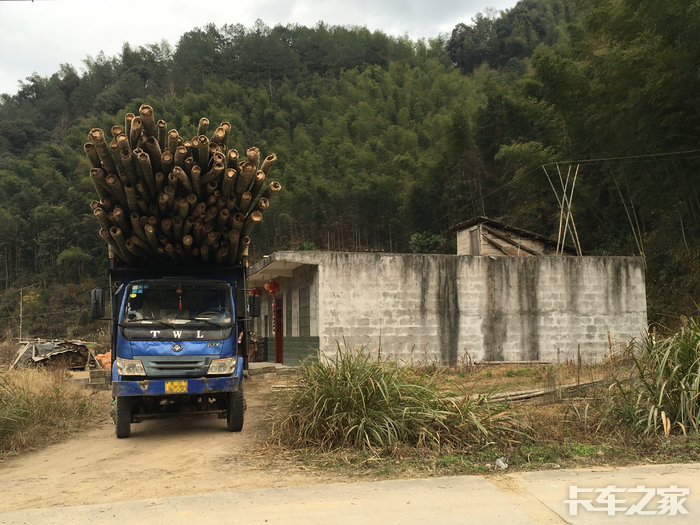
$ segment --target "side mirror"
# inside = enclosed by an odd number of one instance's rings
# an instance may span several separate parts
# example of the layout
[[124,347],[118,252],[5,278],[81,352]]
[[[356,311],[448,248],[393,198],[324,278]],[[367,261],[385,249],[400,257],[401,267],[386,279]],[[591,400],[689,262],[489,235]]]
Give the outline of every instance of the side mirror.
[[261,296],[256,294],[248,295],[248,312],[251,317],[259,317],[261,308]]
[[105,317],[105,303],[104,290],[101,288],[97,288],[92,290],[90,296],[91,300],[91,319],[95,320]]

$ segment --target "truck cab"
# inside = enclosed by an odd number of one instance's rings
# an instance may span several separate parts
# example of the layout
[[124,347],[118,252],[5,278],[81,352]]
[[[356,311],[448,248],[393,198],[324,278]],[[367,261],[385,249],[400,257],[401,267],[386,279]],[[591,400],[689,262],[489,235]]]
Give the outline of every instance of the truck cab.
[[[247,368],[247,346],[246,327],[249,310],[246,306],[245,271],[243,267],[135,268],[118,268],[111,264],[110,275],[113,416],[117,438],[130,436],[132,422],[179,413],[217,414],[225,420],[228,431],[240,431],[243,425],[245,406],[242,375]],[[93,293],[93,315],[105,312],[98,293]]]

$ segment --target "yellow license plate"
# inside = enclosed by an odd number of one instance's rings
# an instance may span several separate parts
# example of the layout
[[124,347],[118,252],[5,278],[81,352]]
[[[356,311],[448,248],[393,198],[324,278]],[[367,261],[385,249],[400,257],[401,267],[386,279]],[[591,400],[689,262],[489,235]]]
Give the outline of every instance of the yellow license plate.
[[187,393],[187,380],[180,380],[176,381],[165,381],[165,394],[183,393]]

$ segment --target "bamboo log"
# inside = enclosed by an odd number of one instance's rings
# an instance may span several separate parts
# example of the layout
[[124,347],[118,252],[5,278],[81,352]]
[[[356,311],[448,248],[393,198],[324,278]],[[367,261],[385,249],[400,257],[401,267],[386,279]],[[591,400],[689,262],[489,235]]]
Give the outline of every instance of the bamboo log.
[[135,186],[138,181],[135,166],[135,160],[129,147],[127,143],[127,149],[120,149],[120,155],[121,163],[123,167],[125,173],[125,177],[131,184]]
[[150,158],[148,154],[144,152],[138,153],[137,159],[142,171],[142,175],[146,186],[150,194],[153,195],[155,194],[155,182],[154,175]]
[[195,209],[198,202],[198,200],[195,194],[191,193],[186,196],[186,201],[188,209],[188,214],[189,214],[193,213]]
[[98,156],[101,161],[104,168],[107,173],[117,173],[116,166],[108,145],[105,140],[103,129],[93,128],[89,133],[88,137],[93,144]]
[[193,193],[193,187],[189,178],[182,168],[176,165],[171,173],[172,176],[174,174],[177,180],[183,187],[187,193]]
[[211,138],[211,142],[216,144],[223,148],[225,143],[226,133],[223,127],[219,126],[214,132]]
[[262,221],[262,213],[256,210],[252,212],[246,217],[245,221],[241,230],[241,235],[244,236],[249,236],[249,235],[253,228],[256,224]]
[[139,109],[139,116],[141,117],[144,133],[147,137],[155,137],[157,132],[156,131],[156,127],[153,109],[150,105],[142,104]]
[[127,182],[126,184],[123,184],[129,211],[134,211],[138,209],[137,200],[136,190],[132,185]]
[[170,209],[169,204],[169,195],[166,193],[161,193],[158,198],[158,210],[160,217],[164,217],[168,214]]
[[157,139],[161,150],[164,151],[168,148],[168,143],[167,124],[165,120],[159,119],[156,124],[157,130]]
[[216,264],[222,264],[227,258],[229,249],[228,246],[221,246],[215,253],[215,260]]
[[121,252],[121,250],[110,234],[109,229],[102,228],[99,230],[99,234],[108,245],[111,251],[115,256],[119,257],[122,261],[127,261],[127,259]]
[[167,149],[161,153],[161,161],[162,173],[169,174],[172,170],[174,166],[174,155]]
[[187,236],[188,235],[192,232],[193,226],[195,222],[195,218],[192,216],[188,216],[185,220],[183,226],[183,236]]
[[186,218],[189,213],[189,205],[187,199],[183,197],[181,197],[176,200],[176,205],[174,210],[177,215],[182,219]]
[[230,215],[230,211],[226,208],[224,208],[219,211],[217,218],[217,225],[220,231],[221,230],[225,229],[228,222]]
[[162,153],[160,146],[157,140],[154,136],[149,136],[146,141],[146,148],[150,158],[152,167],[154,172],[164,171],[162,165],[161,161]]
[[163,186],[165,182],[165,175],[161,172],[159,172],[154,175],[155,188],[155,192],[156,194],[160,194],[163,190]]
[[155,255],[147,241],[145,241],[136,235],[132,235],[129,239],[131,241],[141,249],[146,255],[150,260],[154,254]]
[[132,230],[136,236],[138,236],[142,241],[147,242],[147,238],[145,234],[144,228],[144,224],[142,224],[141,219],[142,217],[136,212],[130,212],[130,221]]
[[193,225],[192,234],[196,245],[200,246],[202,242],[203,234],[204,236],[203,227],[203,221],[200,219],[196,219]]
[[224,164],[219,162],[215,162],[210,171],[200,177],[200,185],[203,186],[210,182],[214,182],[218,186],[219,183],[226,169]]
[[248,163],[253,164],[256,172],[258,168],[260,160],[260,149],[254,146],[246,150],[246,155]]
[[205,244],[204,244],[200,246],[200,257],[202,261],[206,263],[209,262],[209,245]]
[[265,184],[266,178],[277,158],[274,154],[261,158],[259,149],[253,146],[247,149],[245,161],[240,158],[237,150],[227,148],[231,125],[223,122],[208,139],[209,120],[201,118],[193,141],[184,141],[175,129],[168,130],[165,120],[155,121],[152,107],[145,104],[139,108],[139,115],[127,114],[123,125],[112,126],[113,141],[107,145],[102,130],[92,129],[84,149],[92,168],[90,175],[100,199],[90,204],[112,256],[129,263],[144,264],[154,261],[165,262],[210,262],[236,264],[248,253],[251,231],[269,207],[269,201],[282,187],[275,181]]
[[147,240],[152,249],[157,253],[159,245],[155,231],[155,229],[152,225],[148,224],[148,225],[144,226],[144,231],[146,235]]
[[128,251],[126,247],[126,240],[120,228],[116,226],[112,226],[109,230],[109,234],[118,248],[119,253],[126,262],[130,262],[133,261],[133,257],[130,256]]
[[231,215],[230,226],[232,230],[241,231],[245,221],[245,217],[242,213],[238,212]]
[[206,212],[206,204],[202,202],[199,202],[195,207],[192,213],[192,214],[196,219],[202,217],[203,217]]
[[162,233],[171,241],[175,240],[174,239],[173,230],[173,223],[172,219],[168,218],[162,219],[160,224]]
[[219,211],[217,207],[216,206],[212,206],[208,208],[207,207],[206,213],[204,217],[204,222],[207,223],[214,219],[218,215]]
[[113,208],[114,204],[114,199],[110,197],[106,197],[108,198],[101,198],[100,200],[100,204],[102,208],[103,209],[107,212],[111,210]]
[[202,117],[199,121],[197,133],[197,135],[206,135],[207,132],[209,127],[209,120],[206,118]]
[[266,178],[266,174],[262,170],[258,170],[253,181],[252,188],[250,191],[254,200],[258,196]]
[[239,158],[238,151],[233,148],[227,151],[226,156],[226,163],[228,167],[234,169],[239,174],[239,169],[238,164],[240,159]]
[[123,234],[127,234],[131,233],[131,227],[127,217],[128,213],[119,206],[115,206],[113,212],[113,217]]
[[263,197],[269,200],[278,193],[281,189],[281,184],[276,181],[271,181],[267,189],[263,193],[262,197]]
[[192,156],[188,156],[190,157],[185,158],[183,165],[183,169],[188,176],[191,176],[191,172],[194,166],[198,166],[197,165]]
[[183,233],[183,218],[177,215],[172,218],[173,236],[174,240],[178,240],[182,239]]
[[205,134],[201,134],[198,138],[198,145],[197,149],[198,153],[198,163],[201,169],[204,170],[208,167],[209,161],[209,141]]
[[192,236],[186,234],[182,236],[182,241],[183,247],[188,258],[191,259],[193,258],[193,252],[192,254],[194,240]]
[[[176,150],[180,146],[179,142],[180,138],[177,129],[172,129],[168,131],[168,150],[175,156]],[[184,161],[184,155],[183,158]]]
[[247,214],[251,203],[252,198],[252,194],[246,190],[244,193],[242,193],[238,202],[238,208],[242,214]]
[[137,237],[133,237],[125,241],[126,248],[128,252],[138,260],[149,260],[150,258],[149,253],[142,250],[132,239],[137,239]]
[[120,150],[123,150],[131,152],[131,146],[130,148],[128,137],[123,132],[116,137],[115,138]]
[[195,195],[199,198],[201,198],[201,168],[197,165],[192,168],[190,175],[190,178],[192,186],[192,190]]
[[241,168],[241,171],[236,181],[235,188],[236,193],[240,195],[241,194],[248,190],[255,175],[257,171],[257,165],[248,161],[243,164]]
[[133,150],[139,147],[139,143],[143,130],[142,121],[140,117],[136,116],[131,121],[131,126],[129,136],[129,142]]
[[84,144],[84,150],[88,159],[90,163],[93,168],[102,169],[102,164],[95,148],[94,144],[90,142]]
[[100,199],[105,199],[111,197],[111,190],[106,182],[104,173],[101,168],[92,168],[90,171],[90,177],[97,193]]
[[224,151],[228,150],[228,146],[227,146],[231,128],[231,124],[228,122],[223,122],[219,125],[224,130],[223,147]]
[[93,214],[99,222],[100,226],[106,230],[108,230],[112,225],[109,220],[106,211],[100,207],[98,207],[93,210]]
[[116,175],[110,173],[105,180],[108,186],[113,197],[124,207],[128,207],[128,204],[124,190],[124,189],[120,180]]
[[237,254],[235,258],[235,262],[236,264],[240,262],[244,256],[247,256],[248,252],[248,248],[250,244],[250,237],[246,236],[242,236],[239,241],[239,248]]
[[221,187],[221,197],[228,199],[232,192],[237,175],[236,171],[232,168],[228,168],[225,172],[222,182]]
[[256,204],[253,210],[257,210],[263,213],[269,208],[269,201],[267,198],[261,197]]
[[134,113],[127,113],[125,116],[124,134],[125,134],[128,139],[130,137],[131,129],[131,125],[133,120],[135,116]]

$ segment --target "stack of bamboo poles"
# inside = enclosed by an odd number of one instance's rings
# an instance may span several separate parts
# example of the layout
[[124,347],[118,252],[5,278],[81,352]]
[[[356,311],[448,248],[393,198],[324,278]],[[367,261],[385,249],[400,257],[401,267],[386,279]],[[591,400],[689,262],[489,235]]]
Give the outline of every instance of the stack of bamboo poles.
[[127,113],[124,124],[111,127],[112,140],[108,141],[102,129],[91,129],[84,149],[92,165],[90,176],[99,197],[90,206],[101,227],[100,235],[108,244],[111,256],[129,265],[168,264],[238,264],[247,253],[252,228],[261,220],[273,196],[282,188],[277,181],[267,183],[266,179],[276,160],[274,153],[261,160],[259,148],[247,148],[245,159],[239,157],[238,151],[227,146],[231,125],[225,121],[208,137],[209,121],[205,118],[200,119],[196,136],[189,140],[183,139],[175,129],[168,130],[164,120],[155,121],[153,110],[149,105],[141,105],[138,115]]

